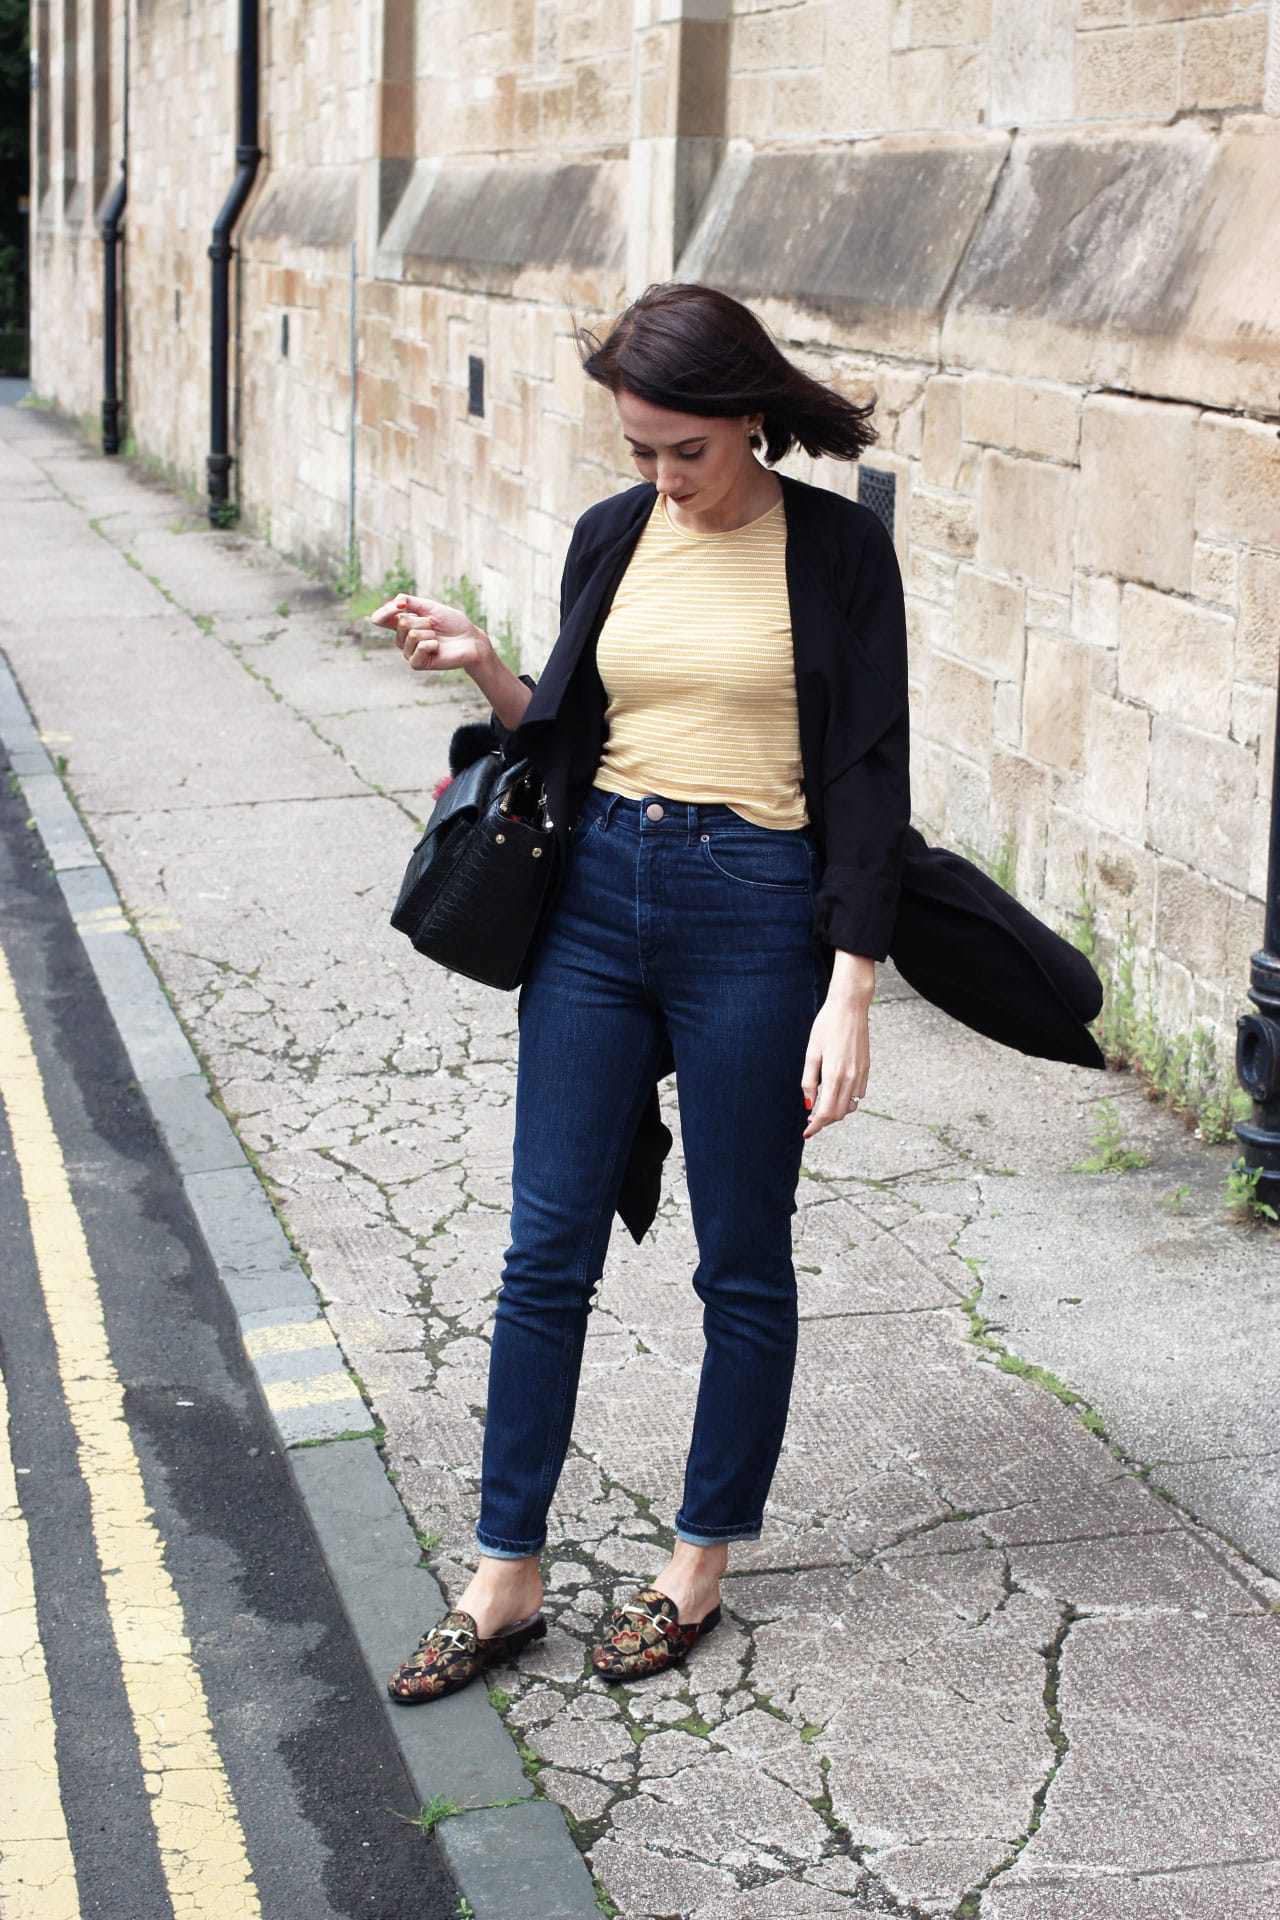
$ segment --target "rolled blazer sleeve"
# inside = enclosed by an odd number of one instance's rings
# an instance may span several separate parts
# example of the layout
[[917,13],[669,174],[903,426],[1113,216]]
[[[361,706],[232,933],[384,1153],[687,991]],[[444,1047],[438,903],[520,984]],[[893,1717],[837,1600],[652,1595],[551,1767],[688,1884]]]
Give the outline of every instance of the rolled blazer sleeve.
[[843,604],[850,637],[832,702],[823,757],[824,870],[815,909],[815,931],[828,946],[879,960],[887,958],[897,914],[902,865],[911,812],[905,604],[899,568],[890,535],[877,520],[869,520]]

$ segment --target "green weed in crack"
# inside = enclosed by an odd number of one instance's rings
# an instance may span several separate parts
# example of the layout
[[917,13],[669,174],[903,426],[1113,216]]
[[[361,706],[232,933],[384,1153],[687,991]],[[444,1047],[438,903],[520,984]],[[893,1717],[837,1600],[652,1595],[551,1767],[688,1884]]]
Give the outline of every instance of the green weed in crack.
[[975,1277],[975,1288],[958,1303],[970,1322],[966,1342],[994,1355],[997,1370],[1015,1375],[1051,1394],[1071,1410],[1082,1426],[1105,1442],[1108,1438],[1104,1422],[1083,1396],[1071,1388],[1049,1369],[1020,1359],[1012,1354],[991,1332],[989,1323],[978,1310],[984,1288],[973,1260],[965,1259]]
[[1250,1226],[1258,1226],[1265,1222],[1273,1224],[1277,1221],[1277,1210],[1259,1196],[1258,1190],[1263,1172],[1262,1166],[1249,1169],[1241,1158],[1229,1168],[1223,1180],[1222,1193],[1224,1205],[1233,1218]]
[[1121,1119],[1113,1101],[1103,1098],[1094,1107],[1094,1127],[1090,1141],[1093,1152],[1074,1166],[1074,1171],[1094,1174],[1138,1170],[1150,1165],[1149,1156],[1125,1146]]

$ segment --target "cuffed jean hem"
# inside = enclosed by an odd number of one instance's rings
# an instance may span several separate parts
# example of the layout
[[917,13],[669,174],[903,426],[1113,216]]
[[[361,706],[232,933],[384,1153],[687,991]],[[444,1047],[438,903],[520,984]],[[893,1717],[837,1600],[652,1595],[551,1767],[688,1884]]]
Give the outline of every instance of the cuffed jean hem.
[[756,1540],[762,1535],[762,1524],[717,1530],[712,1532],[693,1532],[677,1520],[675,1531],[678,1540],[699,1547],[709,1547],[741,1540]]
[[500,1543],[487,1539],[477,1528],[476,1537],[481,1553],[487,1557],[505,1560],[518,1560],[538,1555],[545,1544],[545,1534],[539,1542],[525,1546],[506,1542]]

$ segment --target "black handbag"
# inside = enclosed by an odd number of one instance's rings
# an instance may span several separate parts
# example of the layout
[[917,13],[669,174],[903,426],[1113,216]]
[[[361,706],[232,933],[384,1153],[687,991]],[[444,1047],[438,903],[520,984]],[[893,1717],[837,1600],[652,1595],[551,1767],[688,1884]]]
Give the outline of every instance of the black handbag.
[[407,866],[390,924],[407,935],[416,950],[448,969],[488,985],[510,990],[520,983],[551,891],[558,853],[540,777],[526,759],[506,766],[498,755],[487,751],[456,775],[441,794]]

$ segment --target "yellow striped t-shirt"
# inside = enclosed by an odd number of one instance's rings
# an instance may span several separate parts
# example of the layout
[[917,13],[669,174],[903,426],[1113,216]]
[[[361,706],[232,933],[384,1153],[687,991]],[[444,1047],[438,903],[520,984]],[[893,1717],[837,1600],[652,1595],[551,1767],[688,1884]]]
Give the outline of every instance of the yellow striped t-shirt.
[[743,527],[722,533],[692,534],[673,525],[660,495],[618,588],[598,639],[597,661],[607,697],[608,740],[594,781],[597,788],[638,799],[653,793],[689,802],[726,804],[755,824],[779,830],[806,825],[790,613],[785,574],[786,525],[782,502]]

